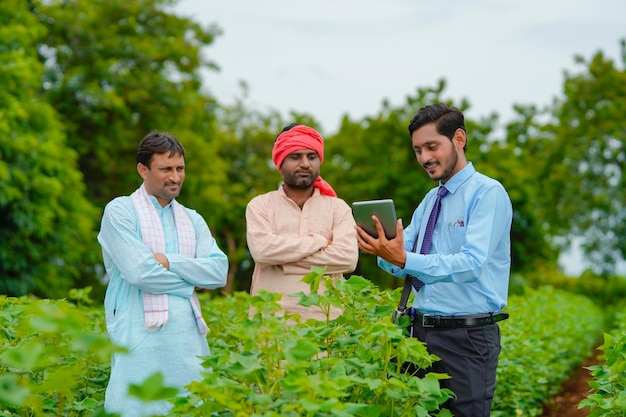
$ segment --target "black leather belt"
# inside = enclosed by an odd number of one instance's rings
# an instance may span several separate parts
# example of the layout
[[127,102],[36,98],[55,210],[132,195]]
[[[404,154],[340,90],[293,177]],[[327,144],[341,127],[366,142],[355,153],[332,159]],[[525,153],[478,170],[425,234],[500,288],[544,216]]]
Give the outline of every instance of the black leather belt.
[[416,311],[413,318],[413,324],[427,328],[460,328],[475,327],[492,324],[505,319],[509,318],[509,312],[501,311],[494,313],[452,316],[442,316],[427,314],[422,314]]

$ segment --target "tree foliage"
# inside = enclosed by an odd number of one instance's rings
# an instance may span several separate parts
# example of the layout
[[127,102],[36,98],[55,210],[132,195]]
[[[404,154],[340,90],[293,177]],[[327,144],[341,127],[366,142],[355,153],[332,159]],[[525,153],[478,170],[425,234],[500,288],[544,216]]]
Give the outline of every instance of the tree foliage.
[[4,0],[0,5],[0,239],[0,292],[14,295],[32,293],[48,296],[60,296],[75,285],[90,281],[94,276],[90,271],[97,261],[93,220],[96,211],[84,196],[85,187],[77,163],[77,153],[67,145],[62,125],[52,107],[41,94],[40,79],[44,68],[38,60],[35,45],[45,34],[45,28],[38,23],[22,0]]
[[548,156],[550,163],[544,170],[547,174],[544,178],[552,192],[553,201],[549,205],[548,216],[555,235],[568,236],[583,236],[583,245],[596,271],[613,272],[616,260],[626,258],[626,186],[624,177],[626,158],[626,131],[623,120],[626,110],[626,40],[621,41],[621,62],[617,64],[599,51],[589,61],[577,56],[577,63],[583,67],[580,72],[566,75],[563,92],[564,96],[554,110],[555,122],[551,127],[554,139],[550,144]]
[[[204,59],[200,53],[201,48],[210,44],[219,32],[216,27],[204,28],[194,21],[168,12],[167,7],[173,2],[166,0],[52,0],[38,2],[34,10],[39,19],[49,30],[39,49],[46,68],[43,82],[49,101],[62,117],[70,146],[78,152],[81,170],[84,174],[90,197],[101,206],[113,197],[133,191],[137,186],[135,152],[140,139],[151,130],[164,130],[180,137],[184,144],[210,139],[212,114],[215,104],[209,95],[200,92],[200,68],[214,68],[212,63]],[[181,133],[196,132],[193,138],[182,137]]]
[[511,199],[514,210],[513,215],[512,240],[512,270],[519,272],[531,271],[539,269],[555,270],[559,255],[551,231],[551,225],[546,213],[552,203],[551,197],[553,193],[551,185],[543,179],[546,174],[544,170],[549,166],[546,150],[551,144],[553,137],[539,121],[547,110],[540,110],[533,106],[525,106],[515,105],[516,118],[506,125],[506,136],[504,141],[492,145],[491,150],[491,161],[507,191]]
[[[141,182],[136,172],[135,151],[140,139],[153,129],[167,131],[178,137],[186,148],[187,178],[179,201],[203,214],[230,261],[228,289],[248,290],[253,265],[245,237],[245,205],[255,196],[277,188],[281,178],[270,160],[273,141],[284,125],[294,122],[321,128],[313,116],[292,111],[286,118],[274,110],[256,111],[246,100],[245,93],[231,105],[220,104],[202,86],[201,71],[217,69],[217,65],[203,56],[221,31],[214,25],[203,27],[192,19],[173,13],[174,0],[5,0],[1,3],[0,74],[0,209],[1,227],[0,271],[4,278],[0,291],[13,293],[38,292],[52,296],[57,286],[96,284],[93,268],[101,262],[95,238],[102,206],[115,196],[131,193]],[[516,105],[516,115],[498,135],[496,113],[477,120],[467,119],[468,141],[467,158],[482,172],[501,181],[513,202],[512,257],[514,272],[556,269],[559,255],[573,236],[582,236],[597,271],[611,271],[615,258],[626,256],[626,216],[623,178],[625,130],[619,121],[626,108],[626,49],[623,43],[621,68],[599,52],[588,61],[578,58],[582,71],[566,75],[563,96],[544,108]],[[410,146],[407,128],[410,118],[423,105],[443,101],[468,111],[469,101],[454,102],[445,97],[445,80],[432,87],[420,87],[397,107],[384,100],[378,113],[356,119],[345,116],[337,133],[326,134],[326,155],[321,174],[349,204],[362,199],[393,198],[405,226],[426,192],[435,185],[421,169]],[[384,286],[398,284],[377,268],[373,257],[362,255],[356,272]]]

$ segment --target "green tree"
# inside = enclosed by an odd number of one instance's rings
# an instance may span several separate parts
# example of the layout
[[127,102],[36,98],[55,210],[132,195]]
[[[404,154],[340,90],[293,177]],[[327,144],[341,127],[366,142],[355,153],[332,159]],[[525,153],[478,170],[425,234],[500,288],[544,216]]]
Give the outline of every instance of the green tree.
[[516,113],[515,119],[507,124],[505,128],[506,139],[489,143],[488,151],[478,155],[478,160],[486,162],[481,165],[484,173],[500,180],[507,190],[513,206],[513,224],[511,233],[512,249],[512,271],[521,274],[539,269],[553,271],[558,268],[559,251],[550,234],[550,226],[545,217],[546,200],[549,196],[551,185],[543,180],[543,169],[545,169],[545,148],[549,142],[550,135],[538,121],[547,110],[540,111],[534,106],[515,105],[514,109]]
[[621,62],[617,64],[599,51],[588,61],[578,56],[576,62],[583,67],[579,73],[566,73],[563,92],[565,97],[554,107],[554,121],[549,122],[546,127],[553,137],[546,145],[545,160],[542,181],[549,185],[550,190],[544,211],[551,226],[553,236],[565,237],[564,241],[568,244],[573,236],[583,237],[583,248],[591,259],[594,272],[614,272],[616,259],[626,258],[626,187],[624,177],[626,158],[626,131],[623,120],[626,110],[626,40],[621,40]]
[[245,209],[248,202],[255,196],[276,188],[280,177],[271,171],[271,153],[275,131],[280,130],[281,120],[279,115],[275,113],[266,116],[246,107],[245,101],[239,99],[231,106],[225,106],[221,108],[218,131],[222,145],[219,154],[220,158],[230,162],[225,170],[229,186],[224,189],[223,205],[214,208],[213,213],[219,226],[219,233],[231,260],[227,288],[228,292],[235,289],[246,290],[250,288],[250,280],[254,264],[247,249],[246,235]]
[[[135,154],[139,141],[151,130],[166,131],[178,137],[186,148],[187,178],[179,201],[202,214],[214,233],[222,227],[213,214],[221,211],[228,163],[218,156],[221,145],[215,130],[215,111],[219,106],[209,94],[201,90],[200,70],[217,68],[201,54],[202,48],[210,45],[220,31],[215,25],[203,27],[189,18],[178,16],[171,12],[172,0],[96,0],[88,2],[73,0],[34,1],[34,13],[49,29],[39,48],[41,59],[45,65],[43,84],[47,98],[59,113],[68,137],[68,144],[78,152],[80,166],[90,199],[101,208],[114,197],[131,193],[142,182],[136,172]],[[221,247],[225,245],[217,236]]]
[[0,293],[19,295],[30,293],[42,296],[61,297],[76,283],[87,281],[93,276],[95,234],[93,221],[95,209],[84,197],[85,188],[77,164],[77,155],[66,143],[66,137],[54,111],[41,94],[40,81],[44,69],[38,60],[36,45],[45,34],[45,27],[38,22],[22,0],[3,0],[0,4],[0,242]]
[[[201,48],[210,45],[219,31],[215,26],[205,28],[188,18],[178,16],[168,11],[173,2],[169,0],[95,0],[91,1],[65,0],[35,1],[35,15],[49,28],[48,34],[41,44],[40,51],[46,70],[43,82],[49,101],[61,115],[68,135],[68,142],[79,154],[80,168],[84,175],[90,197],[101,206],[115,196],[133,191],[137,186],[135,152],[140,139],[152,129],[167,131],[179,137],[186,147],[200,148],[200,142],[211,142],[211,122],[216,104],[210,96],[200,91],[200,69],[216,67],[201,56]],[[213,179],[211,165],[205,165],[209,170],[204,179]],[[185,135],[194,131],[190,138]]]

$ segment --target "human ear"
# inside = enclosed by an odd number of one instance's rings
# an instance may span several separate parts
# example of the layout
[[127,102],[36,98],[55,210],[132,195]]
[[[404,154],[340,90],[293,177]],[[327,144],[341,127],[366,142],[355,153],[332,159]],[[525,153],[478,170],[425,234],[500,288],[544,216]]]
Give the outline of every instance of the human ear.
[[463,129],[459,128],[455,131],[455,133],[453,139],[454,144],[460,148],[464,148],[467,140],[466,133]]
[[137,166],[137,171],[142,178],[145,179],[146,173],[148,169],[144,164],[140,163],[138,163]]

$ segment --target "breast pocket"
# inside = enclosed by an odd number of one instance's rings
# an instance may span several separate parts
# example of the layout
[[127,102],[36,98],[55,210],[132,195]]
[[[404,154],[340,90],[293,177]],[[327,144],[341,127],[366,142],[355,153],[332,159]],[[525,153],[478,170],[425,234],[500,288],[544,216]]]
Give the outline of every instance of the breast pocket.
[[465,241],[466,233],[466,229],[464,225],[457,223],[456,225],[452,224],[449,224],[448,227],[449,244],[452,252],[458,252]]

